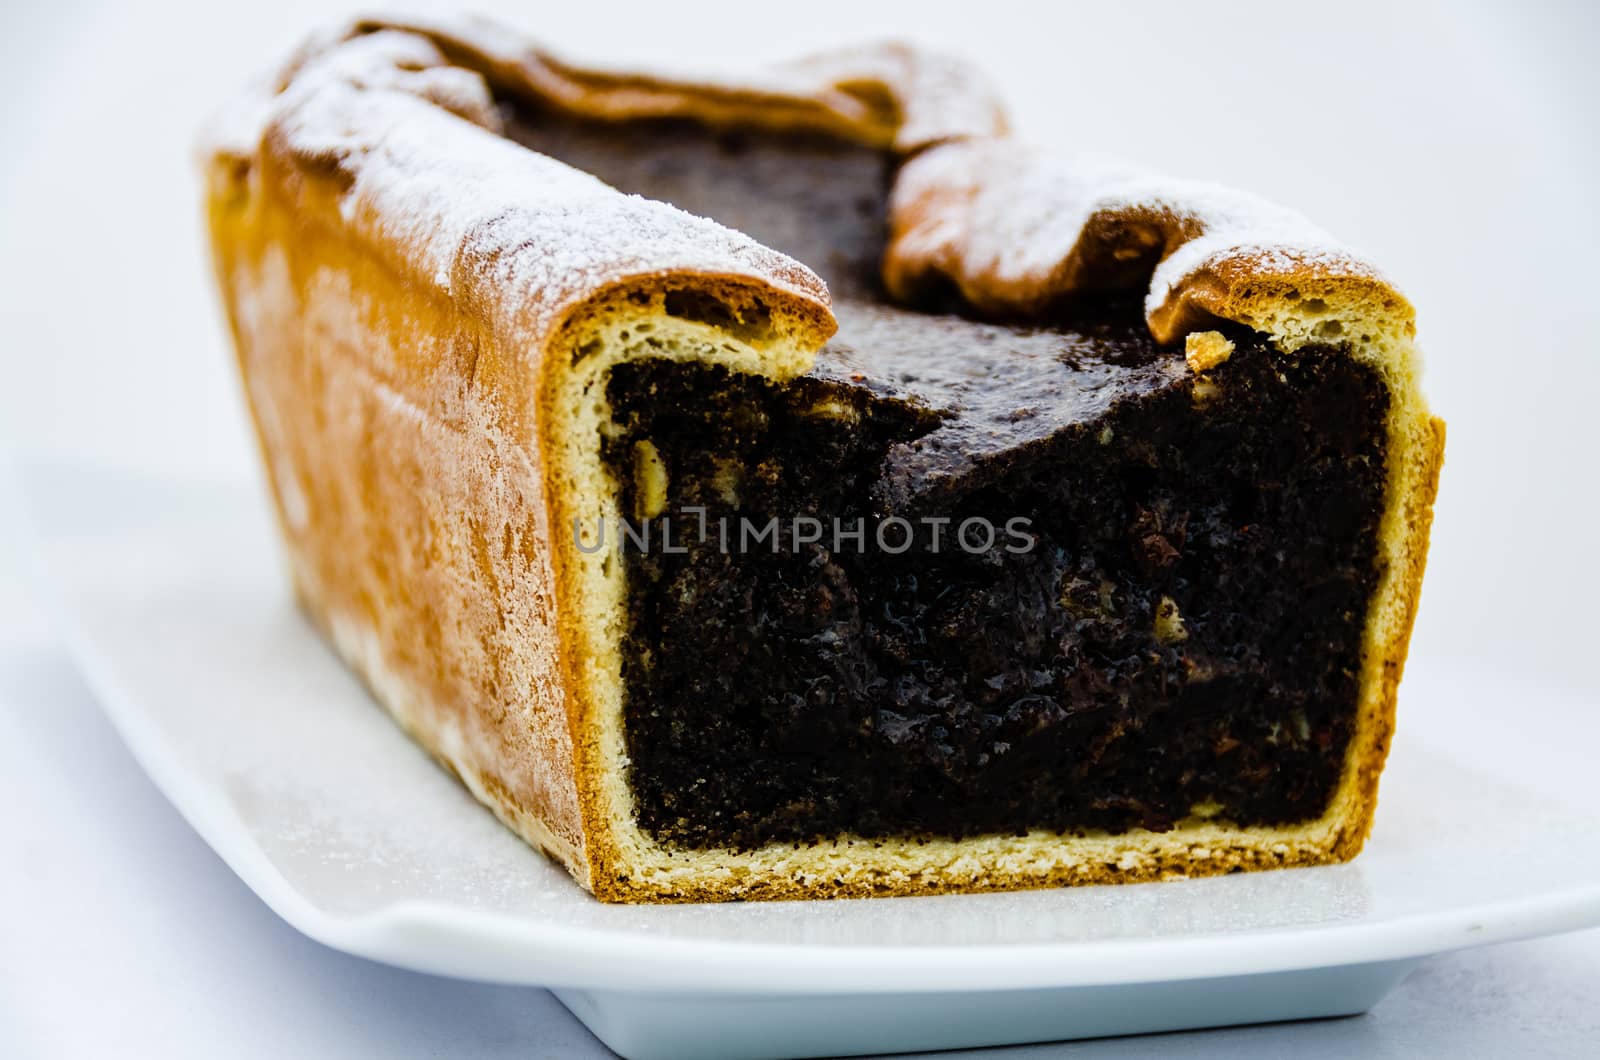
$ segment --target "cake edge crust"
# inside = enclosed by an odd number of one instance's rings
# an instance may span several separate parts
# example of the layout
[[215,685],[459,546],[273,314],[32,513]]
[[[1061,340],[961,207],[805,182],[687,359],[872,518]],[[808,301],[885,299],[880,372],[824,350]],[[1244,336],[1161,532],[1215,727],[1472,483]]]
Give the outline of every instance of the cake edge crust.
[[[301,603],[396,718],[513,829],[560,861],[600,898],[612,901],[687,901],[934,893],[1152,879],[1344,860],[1358,853],[1369,831],[1420,588],[1443,449],[1444,425],[1428,414],[1417,384],[1410,307],[1370,265],[1282,224],[1229,233],[1197,194],[1186,209],[1128,199],[1125,184],[1079,182],[1093,208],[1066,250],[1029,255],[1034,267],[1019,275],[981,276],[982,240],[1026,223],[1038,200],[1014,195],[1008,208],[992,204],[984,171],[1051,172],[1015,143],[968,132],[906,139],[916,152],[895,191],[897,242],[884,271],[893,288],[898,262],[907,285],[945,268],[975,305],[1034,311],[1058,297],[1094,287],[1121,250],[1149,250],[1153,230],[1163,261],[1149,278],[1151,332],[1170,342],[1219,318],[1243,322],[1273,337],[1286,353],[1325,337],[1329,320],[1350,328],[1353,353],[1375,363],[1394,395],[1389,434],[1390,478],[1379,543],[1386,567],[1367,622],[1357,724],[1338,791],[1323,818],[1288,828],[1245,828],[1191,819],[1170,832],[1064,837],[1051,833],[947,840],[842,838],[802,847],[781,845],[743,854],[655,849],[629,817],[619,717],[600,708],[619,691],[593,669],[595,627],[570,602],[593,596],[571,543],[558,531],[546,540],[561,679],[540,693],[562,701],[571,761],[556,770],[575,788],[576,804],[558,813],[518,794],[515,755],[461,754],[460,737],[429,721],[459,714],[390,666],[382,641],[296,564]],[[471,123],[495,129],[491,82],[504,77],[433,29],[420,34],[390,25],[362,27],[302,54],[242,124],[257,134],[217,139],[208,159],[219,270],[243,356],[242,300],[250,283],[227,266],[241,232],[228,212],[252,180],[272,186],[278,208],[321,221],[320,239],[346,239],[369,249],[442,305],[471,307],[488,318],[499,357],[539,380],[532,390],[506,375],[470,378],[495,404],[496,427],[550,461],[545,486],[546,527],[562,527],[573,471],[563,489],[558,397],[570,394],[568,366],[598,334],[644,323],[680,329],[685,349],[704,348],[718,328],[674,320],[656,297],[674,286],[708,292],[735,305],[752,297],[784,307],[788,320],[760,342],[733,342],[739,367],[781,377],[803,371],[832,328],[822,285],[802,267],[706,222],[682,228],[675,261],[643,261],[637,247],[619,244],[609,216],[627,197],[553,178],[552,204],[595,208],[603,221],[583,289],[505,283],[517,262],[548,249],[511,239],[448,214],[430,228],[402,215],[392,189],[362,184],[377,164],[426,169],[445,144],[468,144],[467,156],[493,175],[508,166],[566,169],[512,145],[491,151]],[[707,120],[701,93],[674,82],[607,75],[603,119],[670,113]],[[832,117],[814,126],[797,123],[771,93],[731,91],[739,107],[717,112],[716,121],[826,132],[902,149],[899,130],[884,136],[881,109],[853,134]],[[963,235],[923,258],[900,238],[920,221]],[[526,208],[492,183],[482,214],[499,220]],[[420,123],[436,138],[411,157],[393,140],[408,123]],[[331,146],[325,141],[337,118],[366,123]],[[598,82],[573,66],[555,67],[587,93]],[[923,160],[946,169],[920,185],[907,178]],[[646,313],[626,299],[642,292],[655,301]],[[280,516],[289,535],[285,503],[275,481]],[[677,211],[644,209],[653,223]],[[427,182],[428,173],[409,171],[398,179]],[[261,435],[269,465],[277,441]],[[912,192],[930,188],[937,208]]]

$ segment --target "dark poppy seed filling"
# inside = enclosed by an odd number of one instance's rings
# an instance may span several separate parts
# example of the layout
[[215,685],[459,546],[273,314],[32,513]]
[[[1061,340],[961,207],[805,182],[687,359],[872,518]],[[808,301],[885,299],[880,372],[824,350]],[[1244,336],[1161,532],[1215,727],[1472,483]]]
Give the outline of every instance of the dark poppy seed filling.
[[1111,298],[1061,307],[1048,331],[886,306],[875,293],[891,159],[868,149],[791,137],[713,134],[681,123],[637,122],[624,129],[522,114],[516,138],[619,186],[713,216],[813,265],[831,284],[842,329],[807,376],[784,385],[706,365],[643,359],[615,369],[607,387],[616,425],[601,444],[625,511],[653,517],[654,537],[624,547],[629,626],[624,647],[624,726],[641,824],[665,843],[694,848],[744,848],[838,836],[963,836],[1031,830],[1164,829],[1192,815],[1274,825],[1319,817],[1339,781],[1355,717],[1363,625],[1376,580],[1387,392],[1371,369],[1325,347],[1283,356],[1246,329],[1225,330],[1236,347],[1226,363],[1197,378],[1176,351],[1156,348],[1134,303]]

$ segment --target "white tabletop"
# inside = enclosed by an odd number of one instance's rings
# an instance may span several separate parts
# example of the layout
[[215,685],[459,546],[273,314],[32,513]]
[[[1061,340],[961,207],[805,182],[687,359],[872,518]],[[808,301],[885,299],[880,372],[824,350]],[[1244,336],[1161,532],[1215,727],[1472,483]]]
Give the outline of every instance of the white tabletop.
[[[1600,578],[1589,555],[1600,506],[1594,491],[1593,401],[1600,388],[1594,102],[1600,95],[1595,4],[1494,5],[1356,0],[1334,5],[1240,4],[1057,5],[930,0],[899,11],[854,0],[807,0],[806,16],[763,27],[757,13],[794,5],[554,4],[476,2],[577,51],[654,62],[776,56],[853,37],[899,33],[968,52],[993,71],[1027,136],[1126,155],[1168,171],[1236,183],[1292,203],[1385,264],[1419,307],[1431,397],[1451,422],[1449,455],[1414,658],[1463,658],[1565,686],[1594,702],[1593,633]],[[546,992],[441,980],[327,951],[276,920],[187,827],[122,749],[19,574],[10,511],[0,508],[0,1057],[605,1056],[605,1050]],[[324,0],[282,0],[245,7],[192,0],[56,0],[0,9],[0,132],[0,447],[218,479],[249,474],[252,456],[201,252],[191,142],[219,95],[328,17]],[[1600,1056],[1600,931],[1436,957],[1365,1018],[1007,1050],[1001,1056]],[[1591,776],[1571,776],[1573,799],[1590,797]]]

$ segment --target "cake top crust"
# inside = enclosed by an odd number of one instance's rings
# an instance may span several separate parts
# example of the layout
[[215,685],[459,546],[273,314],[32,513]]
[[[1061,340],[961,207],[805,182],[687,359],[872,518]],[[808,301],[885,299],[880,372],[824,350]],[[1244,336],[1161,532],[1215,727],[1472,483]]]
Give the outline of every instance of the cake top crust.
[[420,275],[456,297],[464,286],[483,304],[547,331],[598,290],[629,277],[672,274],[751,281],[785,294],[816,320],[809,338],[819,345],[833,329],[826,287],[807,267],[710,221],[629,195],[504,139],[499,99],[608,123],[673,117],[710,126],[826,135],[883,149],[900,159],[890,201],[890,238],[880,269],[890,297],[912,303],[928,289],[953,289],[978,315],[1043,322],[1072,299],[1106,292],[1143,293],[1146,320],[1157,342],[1174,343],[1223,319],[1265,332],[1286,350],[1350,337],[1386,346],[1414,331],[1412,308],[1376,268],[1295,212],[1229,188],[1153,175],[1122,163],[1040,149],[1009,137],[1004,113],[983,78],[958,61],[894,43],[842,50],[740,76],[690,77],[594,69],[566,61],[509,30],[477,20],[443,24],[365,19],[313,38],[276,77],[230,109],[208,138],[213,170],[237,175],[255,162],[286,164],[312,183],[324,177],[339,215]]
[[802,345],[818,348],[834,330],[826,286],[809,268],[737,232],[653,200],[621,194],[590,175],[504,139],[495,98],[480,73],[454,65],[427,36],[381,30],[305,48],[276,79],[252,91],[217,119],[208,136],[213,197],[227,197],[229,188],[261,189],[291,199],[299,217],[353,231],[375,254],[420,283],[476,311],[519,346],[542,348],[565,322],[609,291],[636,281],[673,278],[705,286],[753,289],[786,314]]

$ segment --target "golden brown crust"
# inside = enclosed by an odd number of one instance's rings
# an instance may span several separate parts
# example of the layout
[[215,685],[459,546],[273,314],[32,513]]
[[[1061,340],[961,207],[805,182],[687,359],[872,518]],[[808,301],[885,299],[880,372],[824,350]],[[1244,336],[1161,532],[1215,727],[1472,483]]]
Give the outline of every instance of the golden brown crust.
[[[1378,273],[1295,215],[1225,189],[1167,181],[1101,163],[1056,163],[1004,137],[1001,111],[959,66],[892,45],[835,54],[736,82],[589,71],[484,25],[416,26],[368,20],[317,40],[219,130],[209,157],[211,228],[218,272],[301,603],[396,718],[505,821],[607,901],[684,901],[929,893],[1139,880],[1341,860],[1357,853],[1369,829],[1424,564],[1444,437],[1417,390],[1411,306]],[[618,576],[581,554],[564,529],[615,494],[583,447],[605,415],[593,383],[651,328],[672,354],[784,378],[800,372],[835,327],[822,283],[803,266],[711,223],[632,197],[498,138],[496,95],[608,122],[656,117],[830,135],[901,154],[883,275],[891,291],[908,296],[929,283],[951,283],[977,309],[1013,316],[1046,313],[1058,300],[1105,289],[1145,289],[1151,333],[1169,343],[1228,319],[1269,334],[1284,351],[1337,342],[1378,369],[1391,391],[1389,503],[1380,535],[1385,568],[1369,619],[1357,726],[1343,782],[1324,818],[1289,828],[1255,829],[1194,818],[1168,833],[868,841],[844,837],[803,850],[776,847],[745,854],[666,851],[637,830],[622,775],[614,615]],[[680,291],[708,300],[714,312],[687,315],[669,302]]]
[[1329,323],[1358,305],[1396,335],[1412,333],[1412,307],[1376,269],[1296,213],[1232,189],[1156,176],[1121,163],[1057,156],[1005,138],[980,138],[940,145],[909,161],[898,174],[891,203],[890,240],[882,270],[890,294],[907,301],[932,284],[949,283],[977,310],[1002,317],[1038,317],[1071,297],[1111,290],[1143,291],[1152,335],[1168,344],[1224,318],[1277,334],[1269,308],[1284,300],[1324,300]]
[[1354,779],[1347,782],[1354,790],[1349,824],[1332,852],[1336,860],[1347,860],[1359,854],[1372,828],[1377,801],[1379,780],[1393,737],[1399,688],[1407,659],[1411,633],[1418,610],[1432,526],[1433,510],[1444,460],[1446,425],[1443,420],[1427,414],[1420,425],[1419,437],[1407,455],[1411,465],[1408,488],[1399,502],[1401,521],[1406,529],[1398,563],[1398,593],[1394,606],[1397,615],[1378,649],[1377,681],[1368,680],[1364,695],[1366,704],[1351,751]]

